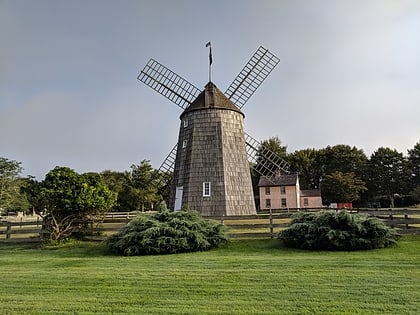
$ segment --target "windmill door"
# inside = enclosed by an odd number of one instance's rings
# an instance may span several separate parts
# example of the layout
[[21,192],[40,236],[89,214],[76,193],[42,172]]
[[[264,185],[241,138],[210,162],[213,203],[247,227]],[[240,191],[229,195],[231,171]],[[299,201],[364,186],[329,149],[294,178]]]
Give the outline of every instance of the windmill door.
[[180,211],[182,207],[183,188],[183,186],[179,186],[175,188],[177,189],[176,190],[175,199],[174,211]]

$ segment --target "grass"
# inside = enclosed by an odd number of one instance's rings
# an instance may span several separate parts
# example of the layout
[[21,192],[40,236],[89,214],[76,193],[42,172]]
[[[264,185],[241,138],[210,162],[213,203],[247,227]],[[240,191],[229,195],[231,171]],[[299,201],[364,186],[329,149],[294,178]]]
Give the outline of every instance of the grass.
[[311,252],[284,248],[277,240],[234,240],[222,248],[206,252],[162,256],[118,257],[106,254],[102,243],[71,243],[60,247],[54,246],[40,248],[29,245],[0,244],[0,275],[2,292],[0,296],[0,314],[382,314],[417,314],[420,307],[420,236],[404,236],[398,247],[369,251],[347,252]]

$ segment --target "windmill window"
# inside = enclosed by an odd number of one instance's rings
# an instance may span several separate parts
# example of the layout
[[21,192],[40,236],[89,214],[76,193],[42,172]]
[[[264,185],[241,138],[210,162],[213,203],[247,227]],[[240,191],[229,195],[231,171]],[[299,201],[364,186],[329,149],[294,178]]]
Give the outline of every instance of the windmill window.
[[265,187],[265,193],[266,195],[270,195],[270,187]]
[[188,119],[184,119],[183,122],[183,126],[184,128],[188,127]]
[[304,198],[304,206],[308,206],[309,205],[308,198]]
[[266,202],[266,208],[271,208],[271,199],[266,199],[265,202],[266,200],[265,204]]
[[203,182],[203,197],[210,197],[211,195],[211,182]]
[[183,140],[182,147],[182,148],[186,148],[187,146],[187,140]]
[[286,187],[284,186],[280,186],[281,195],[282,194],[286,194]]

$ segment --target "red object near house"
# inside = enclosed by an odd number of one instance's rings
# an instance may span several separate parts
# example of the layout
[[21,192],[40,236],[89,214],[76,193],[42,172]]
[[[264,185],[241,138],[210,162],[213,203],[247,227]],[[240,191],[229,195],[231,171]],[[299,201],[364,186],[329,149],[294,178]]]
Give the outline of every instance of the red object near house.
[[352,203],[350,202],[346,202],[348,203],[337,203],[337,208],[340,209],[352,209],[353,207],[352,208]]

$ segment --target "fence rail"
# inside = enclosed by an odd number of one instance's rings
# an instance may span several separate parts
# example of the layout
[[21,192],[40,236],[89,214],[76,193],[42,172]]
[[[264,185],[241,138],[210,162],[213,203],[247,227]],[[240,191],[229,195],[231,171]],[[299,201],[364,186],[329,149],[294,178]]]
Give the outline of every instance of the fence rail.
[[[229,227],[229,234],[231,238],[274,238],[283,229],[289,225],[291,215],[300,209],[289,209],[287,210],[280,209],[276,210],[272,210],[271,213],[260,213],[256,215],[236,216],[206,217],[215,220]],[[377,217],[383,221],[386,225],[396,229],[399,234],[420,234],[420,209],[379,209],[375,210],[367,209],[348,209],[347,211],[354,213],[359,213]],[[31,220],[25,219],[15,220],[3,220],[0,224],[0,242],[35,242],[40,241],[40,235],[46,232],[43,228],[41,219]],[[106,237],[115,233],[138,215],[138,212],[109,213],[98,221],[92,228],[93,234],[97,234],[96,239],[105,239]],[[301,211],[318,211],[321,209],[299,210]]]

